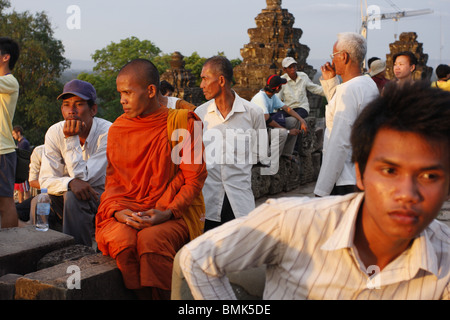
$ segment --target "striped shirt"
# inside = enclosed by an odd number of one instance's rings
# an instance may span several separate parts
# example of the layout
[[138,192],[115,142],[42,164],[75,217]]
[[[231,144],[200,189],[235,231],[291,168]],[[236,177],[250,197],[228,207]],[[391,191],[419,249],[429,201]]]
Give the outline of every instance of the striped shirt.
[[382,270],[374,266],[363,266],[353,241],[357,216],[364,197],[364,193],[355,193],[340,197],[316,198],[289,198],[269,200],[245,217],[237,219],[210,231],[186,245],[180,253],[180,266],[195,299],[236,299],[226,274],[266,264],[266,280],[263,298],[295,300],[302,299],[324,299],[328,300],[343,299],[450,299],[450,228],[435,219],[412,243],[411,246]]

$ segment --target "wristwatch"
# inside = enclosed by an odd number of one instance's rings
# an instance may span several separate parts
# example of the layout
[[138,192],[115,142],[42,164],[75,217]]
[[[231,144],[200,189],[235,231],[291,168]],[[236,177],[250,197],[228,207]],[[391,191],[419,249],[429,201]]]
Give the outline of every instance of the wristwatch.
[[291,130],[287,130],[287,134],[289,135],[290,131]]

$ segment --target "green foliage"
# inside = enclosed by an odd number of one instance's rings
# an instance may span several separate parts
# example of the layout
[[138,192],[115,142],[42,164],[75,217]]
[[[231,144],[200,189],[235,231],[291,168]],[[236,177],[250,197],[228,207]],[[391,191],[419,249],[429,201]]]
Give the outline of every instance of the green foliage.
[[98,98],[97,101],[98,108],[98,112],[97,116],[108,120],[114,122],[117,117],[121,115],[124,112],[120,103],[120,97],[116,89],[116,75],[114,74],[110,75],[106,73],[80,73],[77,78],[88,82],[92,84],[96,90]]
[[1,12],[9,6],[9,1],[0,0],[0,29],[2,33],[18,42],[21,50],[19,59],[13,72],[20,85],[19,100],[13,122],[23,127],[27,138],[32,145],[43,144],[45,134],[49,126],[62,119],[60,108],[60,103],[56,101],[56,97],[62,92],[62,84],[57,81],[65,69],[70,66],[70,62],[64,58],[64,48],[61,41],[53,38],[53,30],[47,15],[43,12],[32,15],[28,12],[19,13],[15,11],[8,14]]
[[146,40],[142,41],[133,36],[133,37],[121,40],[118,44],[113,42],[105,48],[100,50],[96,50],[92,57],[97,66],[93,67],[95,72],[109,74],[115,74],[127,63],[132,60],[140,58],[151,60],[155,58],[162,51],[151,42],[152,41]]
[[162,74],[171,68],[170,67],[171,55],[169,54],[163,54],[158,56],[157,56],[152,59],[151,60],[157,68],[159,73]]
[[197,52],[193,52],[190,57],[186,57],[184,58],[185,64],[185,69],[190,70],[190,71],[196,78],[196,85],[200,87],[201,78],[202,77],[200,77],[204,62],[208,59],[206,58],[201,58]]

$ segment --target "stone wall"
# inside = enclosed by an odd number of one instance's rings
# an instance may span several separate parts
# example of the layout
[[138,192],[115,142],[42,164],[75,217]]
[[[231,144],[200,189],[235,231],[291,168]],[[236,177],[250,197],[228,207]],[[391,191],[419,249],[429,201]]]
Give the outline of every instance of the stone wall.
[[255,199],[265,196],[291,191],[303,185],[316,181],[320,170],[322,156],[323,136],[323,128],[318,119],[309,116],[306,120],[309,128],[308,133],[302,137],[300,136],[302,147],[298,154],[294,156],[295,162],[282,157],[280,158],[279,171],[274,175],[261,175],[261,167],[254,166],[252,170],[252,187]]

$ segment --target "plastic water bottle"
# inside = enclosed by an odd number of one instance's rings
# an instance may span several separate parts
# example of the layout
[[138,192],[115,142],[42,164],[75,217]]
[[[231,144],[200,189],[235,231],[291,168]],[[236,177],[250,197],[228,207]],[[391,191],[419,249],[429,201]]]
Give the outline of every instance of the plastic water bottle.
[[51,201],[46,188],[41,188],[41,192],[38,196],[36,211],[36,230],[41,231],[47,231],[49,228],[49,224],[48,220],[50,211],[50,207]]

